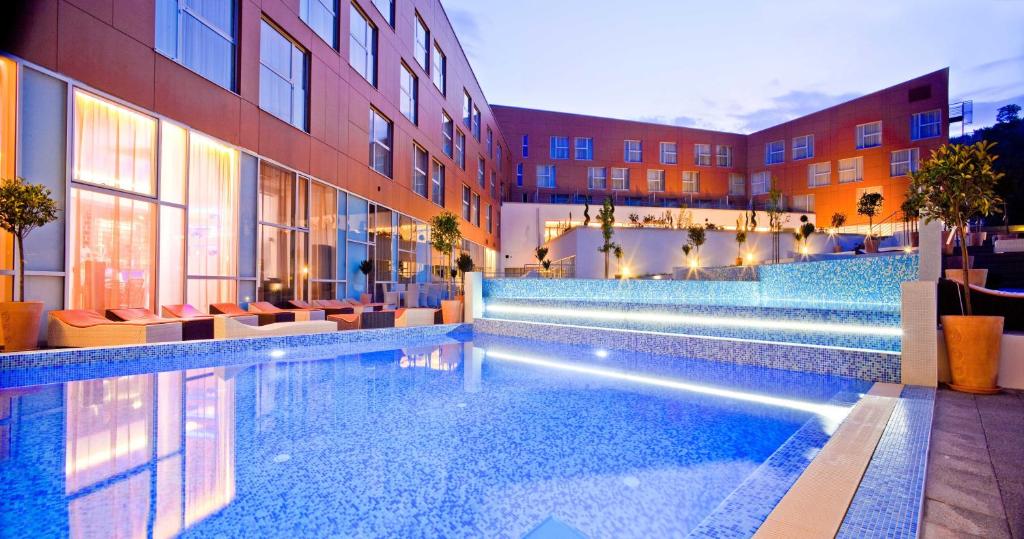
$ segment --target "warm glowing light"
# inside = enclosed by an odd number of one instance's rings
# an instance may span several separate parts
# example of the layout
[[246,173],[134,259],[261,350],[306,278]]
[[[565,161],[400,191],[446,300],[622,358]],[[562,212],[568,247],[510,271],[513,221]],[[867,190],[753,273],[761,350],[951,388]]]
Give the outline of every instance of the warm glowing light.
[[309,271],[309,267],[307,266],[303,266],[302,271],[304,275],[308,275]]
[[803,255],[807,255],[809,254],[809,250],[807,246],[801,246],[800,249],[800,253]]
[[696,258],[689,260],[689,266],[691,269],[695,269],[699,267],[699,262]]
[[661,280],[662,278],[662,276],[660,275],[655,275],[651,278],[654,280]]
[[604,358],[608,357],[608,351],[607,351],[603,349],[599,349],[595,351],[595,356],[596,356],[600,358]]
[[830,432],[848,415],[850,408],[827,404],[822,404],[734,390],[635,373],[620,371],[574,363],[548,360],[496,350],[486,350],[486,358],[502,360],[559,370],[654,386],[779,407],[816,414],[828,420],[826,427]]
[[745,257],[746,261],[748,264],[752,264],[755,260],[754,254],[752,252],[748,252]]
[[688,315],[665,312],[641,312],[589,309],[543,308],[534,306],[504,305],[487,304],[486,311],[496,313],[523,314],[611,321],[653,323],[669,325],[683,325],[751,329],[766,329],[881,336],[902,336],[902,330],[898,327],[876,326],[799,321],[795,320],[778,320],[750,318],[715,317]]
[[906,253],[911,253],[913,249],[912,248],[911,246],[905,246],[902,250]]
[[275,350],[271,350],[269,354],[271,358],[278,359],[283,357],[287,354],[284,350],[278,349],[273,349]]
[[629,277],[631,272],[629,267],[627,266],[623,266],[620,271],[622,279],[623,278],[627,278]]

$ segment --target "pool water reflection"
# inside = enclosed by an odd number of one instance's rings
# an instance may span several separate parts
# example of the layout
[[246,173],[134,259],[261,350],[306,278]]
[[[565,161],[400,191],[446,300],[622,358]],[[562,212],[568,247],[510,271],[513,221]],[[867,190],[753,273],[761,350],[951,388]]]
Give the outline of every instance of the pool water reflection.
[[[832,428],[825,403],[838,393],[864,391],[867,384],[853,380],[482,336],[476,340],[316,359],[290,360],[288,349],[264,363],[133,375],[0,390],[0,475],[6,492],[0,501],[0,537],[80,536],[163,537],[178,535],[512,536],[517,538],[551,515],[591,536],[685,535],[806,421],[819,421],[823,429]],[[608,375],[610,371],[672,382],[659,385]]]

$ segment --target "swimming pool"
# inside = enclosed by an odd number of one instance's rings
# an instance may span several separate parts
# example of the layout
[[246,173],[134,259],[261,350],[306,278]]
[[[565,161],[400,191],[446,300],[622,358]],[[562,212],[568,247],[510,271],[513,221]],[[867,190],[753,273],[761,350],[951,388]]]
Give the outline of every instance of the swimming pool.
[[[56,369],[10,377],[0,391],[0,474],[6,493],[0,500],[0,534],[4,537],[78,535],[307,536],[314,535],[430,537],[496,536],[521,537],[546,521],[568,525],[591,537],[681,536],[693,529],[800,429],[830,432],[870,383],[850,379],[487,335],[421,340],[389,350],[350,355],[296,348],[261,351],[257,361],[239,362],[227,357],[218,364],[182,370],[190,358],[157,358],[140,370],[139,364],[118,367],[118,376],[99,368]],[[750,494],[781,497],[785,484],[774,492]]]

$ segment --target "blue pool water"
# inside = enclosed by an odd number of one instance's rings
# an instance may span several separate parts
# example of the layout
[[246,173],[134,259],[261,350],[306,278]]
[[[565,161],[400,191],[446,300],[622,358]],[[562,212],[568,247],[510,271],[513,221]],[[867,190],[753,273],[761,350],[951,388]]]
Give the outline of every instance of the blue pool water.
[[[180,370],[185,358],[154,358],[150,364],[123,367],[119,377],[99,366],[19,373],[0,390],[0,537],[97,536],[272,536],[521,537],[551,516],[591,537],[682,536],[692,529],[803,425],[830,430],[847,410],[835,397],[865,391],[869,383],[840,378],[479,335],[469,341],[450,338],[355,355],[292,349],[268,351],[255,364],[224,359],[219,365]],[[60,382],[19,386],[16,380]]]

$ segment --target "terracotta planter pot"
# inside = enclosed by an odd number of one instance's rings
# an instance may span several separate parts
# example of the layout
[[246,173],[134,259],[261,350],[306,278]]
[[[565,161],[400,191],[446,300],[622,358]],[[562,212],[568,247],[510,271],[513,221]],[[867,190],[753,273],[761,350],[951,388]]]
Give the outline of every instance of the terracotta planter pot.
[[[988,269],[969,269],[968,278],[971,285],[986,287]],[[960,283],[962,283],[963,278],[963,269],[945,269],[945,278]]]
[[992,394],[1000,391],[997,382],[1001,339],[1004,321],[1003,317],[989,316],[941,316],[952,381],[951,386],[954,390],[978,394]]
[[866,237],[864,241],[865,252],[870,253],[879,253],[879,239],[875,238]]
[[974,232],[967,234],[967,242],[968,246],[982,246],[986,240],[988,233],[986,232]]
[[444,324],[460,323],[462,319],[462,302],[457,300],[441,300],[442,320]]
[[743,258],[741,257],[737,257],[735,260],[735,265],[738,266],[742,266],[743,264]]
[[26,302],[6,302],[0,303],[0,324],[2,340],[5,352],[23,351],[36,349],[38,345],[38,337],[44,303],[40,301],[30,301]]

